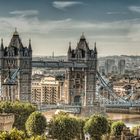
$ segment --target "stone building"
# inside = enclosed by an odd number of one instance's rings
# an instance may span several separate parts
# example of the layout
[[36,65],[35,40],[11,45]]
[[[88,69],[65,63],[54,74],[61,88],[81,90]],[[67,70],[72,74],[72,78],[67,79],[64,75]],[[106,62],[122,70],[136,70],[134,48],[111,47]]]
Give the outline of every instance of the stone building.
[[[31,40],[29,40],[29,44],[28,47],[24,46],[23,45],[21,40],[17,31],[15,29],[15,31],[8,46],[4,46],[3,41],[4,40],[1,40],[0,53],[0,59],[1,77],[1,81],[2,95],[4,99],[9,100],[15,100],[26,101],[30,101],[31,93],[31,82],[32,64],[32,53]],[[12,79],[12,74],[18,69],[20,69],[16,77],[15,75],[15,79]],[[12,84],[6,83],[5,82],[7,78],[12,81]]]
[[77,44],[76,48],[74,49],[71,48],[71,42],[69,45],[68,54],[67,54],[69,63],[70,62],[74,62],[73,63],[77,62],[82,65],[83,64],[87,65],[86,66],[86,68],[79,68],[75,66],[76,67],[68,68],[66,71],[66,79],[68,82],[68,90],[69,100],[69,104],[79,104],[79,103],[85,106],[93,104],[96,98],[95,94],[96,82],[97,61],[97,57],[96,42],[94,48],[95,49],[90,49],[85,37],[83,33],[82,35],[79,42]]
[[0,116],[0,131],[10,131],[11,130],[15,119],[14,120],[14,115],[12,114],[1,113]]

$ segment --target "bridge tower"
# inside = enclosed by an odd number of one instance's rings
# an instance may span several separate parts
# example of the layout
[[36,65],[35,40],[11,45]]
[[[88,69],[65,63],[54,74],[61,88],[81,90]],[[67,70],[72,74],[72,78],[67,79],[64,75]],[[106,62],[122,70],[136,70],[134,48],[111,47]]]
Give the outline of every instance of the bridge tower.
[[66,78],[68,82],[68,90],[69,100],[69,104],[79,104],[79,102],[83,106],[93,105],[94,100],[95,102],[96,94],[95,96],[96,80],[97,62],[97,57],[96,42],[94,45],[94,49],[90,49],[85,37],[83,33],[78,43],[77,44],[76,48],[74,49],[71,48],[71,43],[69,44],[68,55],[67,53],[68,61],[72,62],[76,64],[75,62],[81,63],[81,65],[86,64],[86,68],[78,68],[78,67],[74,65],[74,67],[68,69],[67,71]]
[[15,72],[16,70],[16,69],[20,68],[20,70],[17,76],[16,83],[16,85],[15,86],[11,86],[10,88],[12,95],[12,100],[29,101],[30,101],[31,91],[31,82],[32,64],[32,53],[31,40],[29,40],[29,44],[28,47],[23,46],[22,42],[16,29],[15,31],[8,46],[9,47],[7,47],[3,45],[3,40],[1,40],[0,53],[0,62],[1,74],[1,78],[2,96],[7,100],[9,100],[10,93],[8,85],[4,85],[5,81],[4,81],[8,76],[9,68],[11,72],[11,74]]

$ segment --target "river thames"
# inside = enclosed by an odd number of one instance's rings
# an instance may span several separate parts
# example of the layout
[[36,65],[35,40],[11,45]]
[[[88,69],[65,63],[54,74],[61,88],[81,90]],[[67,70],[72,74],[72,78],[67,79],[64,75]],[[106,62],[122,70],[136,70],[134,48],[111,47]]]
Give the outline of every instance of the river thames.
[[126,125],[126,126],[131,127],[138,125],[140,125],[140,115],[138,114],[124,114],[120,113],[122,114],[116,113],[107,113],[108,118],[112,120],[117,121],[119,120],[124,122]]

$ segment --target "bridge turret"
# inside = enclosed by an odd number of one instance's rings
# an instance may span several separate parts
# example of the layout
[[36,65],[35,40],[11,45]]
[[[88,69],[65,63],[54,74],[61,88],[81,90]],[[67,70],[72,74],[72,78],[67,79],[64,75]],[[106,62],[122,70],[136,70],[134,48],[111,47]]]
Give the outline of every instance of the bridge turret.
[[[30,101],[31,89],[31,78],[32,64],[31,64],[32,59],[32,55],[28,55],[30,54],[28,53],[32,54],[31,47],[29,43],[29,48],[25,46],[23,46],[21,39],[18,32],[17,33],[17,29],[16,28],[13,34],[9,44],[8,47],[5,47],[3,52],[3,56],[1,59],[1,79],[1,83],[3,84],[8,74],[8,67],[9,69],[9,66],[12,71],[20,67],[23,70],[19,72],[18,77],[17,85],[13,87],[14,95],[15,93],[15,98],[14,100],[26,101]],[[9,91],[5,90],[9,88],[7,86],[3,92],[5,97],[6,96],[8,95],[7,92]],[[2,40],[0,52],[3,48],[3,42]],[[2,56],[1,54],[0,56]]]
[[85,106],[93,104],[93,103],[95,99],[96,78],[97,58],[97,54],[96,43],[94,50],[89,48],[89,44],[88,44],[84,35],[85,34],[82,34],[78,43],[75,49],[71,50],[71,47],[69,47],[68,54],[68,61],[77,62],[81,64],[85,63],[87,67],[85,68],[79,68],[75,66],[75,67],[70,68],[67,74],[69,84],[68,85],[69,98],[70,104],[73,103],[78,103],[78,102]]

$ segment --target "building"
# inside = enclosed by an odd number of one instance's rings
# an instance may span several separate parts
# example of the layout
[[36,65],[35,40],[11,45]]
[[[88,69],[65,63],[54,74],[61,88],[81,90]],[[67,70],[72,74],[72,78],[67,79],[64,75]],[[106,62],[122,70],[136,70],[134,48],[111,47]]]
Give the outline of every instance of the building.
[[[17,31],[15,29],[15,31],[8,46],[9,47],[5,46],[4,47],[3,40],[1,40],[0,53],[0,61],[1,75],[0,79],[1,81],[2,95],[4,100],[11,100],[30,101],[31,95],[31,82],[32,64],[32,53],[31,40],[29,40],[29,44],[28,47],[23,46],[22,42]],[[17,74],[13,80],[12,74],[18,69],[20,69]],[[8,81],[12,79],[12,82],[10,81],[11,82]]]
[[63,79],[59,79],[57,76],[57,78],[53,76],[47,76],[45,77],[40,80],[33,80],[32,83],[32,94],[31,98],[33,103],[43,103],[52,104],[63,103],[67,103],[66,92],[67,91],[66,88],[67,88],[66,84],[65,84]]
[[118,73],[121,74],[125,74],[125,60],[121,59],[120,61],[119,59],[118,66]]
[[105,74],[107,75],[112,73],[112,67],[115,66],[115,60],[113,59],[107,59],[105,62]]
[[1,113],[0,116],[0,131],[10,131],[12,129],[13,125],[15,118],[14,120],[14,115],[13,114]]
[[84,35],[83,33],[78,43],[77,44],[76,48],[74,49],[71,48],[71,43],[69,44],[68,55],[68,61],[75,63],[76,62],[82,65],[85,64],[86,66],[86,68],[79,68],[75,66],[76,67],[68,68],[66,71],[66,79],[68,82],[68,92],[69,104],[82,104],[83,106],[92,105],[96,98],[95,94],[96,84],[96,80],[97,62],[97,55],[96,44],[95,42],[94,49],[94,50],[89,48],[89,44],[88,44]]
[[99,72],[101,75],[105,75],[105,66],[99,66]]

